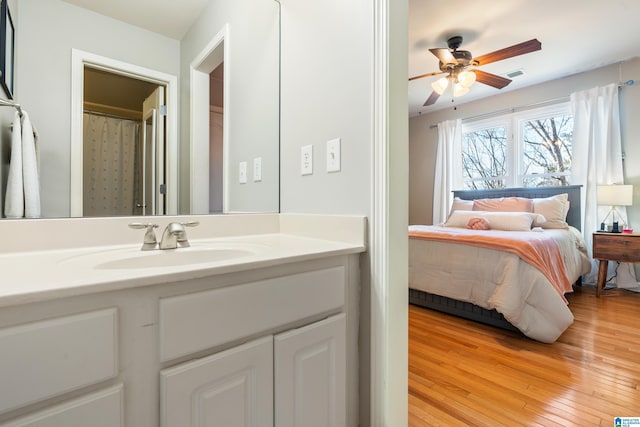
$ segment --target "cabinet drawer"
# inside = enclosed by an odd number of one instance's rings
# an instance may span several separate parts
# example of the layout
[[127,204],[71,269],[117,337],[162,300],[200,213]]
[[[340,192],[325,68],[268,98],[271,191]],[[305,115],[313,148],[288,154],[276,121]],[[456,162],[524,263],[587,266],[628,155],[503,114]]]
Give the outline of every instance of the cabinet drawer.
[[6,328],[0,330],[0,382],[3,386],[0,395],[0,413],[108,379],[117,376],[117,308],[103,310],[42,321]]
[[123,388],[121,384],[110,388],[87,395],[16,420],[0,425],[0,427],[48,427],[52,426],[79,427],[89,426],[94,427],[124,427],[123,404]]
[[605,234],[595,234],[593,240],[593,250],[594,258],[599,259],[632,262],[640,262],[640,236],[609,235]]
[[160,353],[161,361],[166,361],[229,342],[263,332],[294,321],[341,308],[345,302],[345,270],[343,266],[324,269],[186,295],[161,299],[160,304]]

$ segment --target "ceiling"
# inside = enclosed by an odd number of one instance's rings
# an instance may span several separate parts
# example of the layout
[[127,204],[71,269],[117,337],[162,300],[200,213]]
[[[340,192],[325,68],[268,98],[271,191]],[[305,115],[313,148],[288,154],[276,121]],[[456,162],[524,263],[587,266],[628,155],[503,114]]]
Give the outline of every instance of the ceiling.
[[142,28],[161,34],[179,41],[208,4],[208,0],[77,0],[62,0],[67,2]]
[[[428,77],[409,82],[409,116],[415,116],[482,98],[620,62],[640,55],[640,25],[637,19],[640,14],[640,0],[630,0],[409,0],[408,47],[409,54],[408,63],[409,77],[438,70],[438,59],[427,50],[434,47],[446,47],[446,39],[454,35],[460,35],[464,38],[461,48],[477,56],[535,38],[541,41],[543,50],[481,66],[483,71],[501,75],[520,69],[525,73],[515,78],[510,85],[500,90],[476,82],[467,94],[452,101],[451,95],[444,95],[431,107],[422,107],[432,90],[430,84],[439,77]],[[64,0],[76,5],[179,40],[206,6],[209,0]],[[624,76],[625,79],[640,79],[640,76]]]
[[[500,90],[476,82],[467,94],[451,102],[453,96],[444,94],[433,106],[422,107],[432,90],[431,83],[442,76],[427,77],[409,82],[409,115],[414,116],[509,91],[616,63],[640,55],[640,1],[634,0],[444,0],[409,0],[409,50],[408,68],[410,77],[438,70],[438,59],[427,49],[447,46],[446,39],[454,35],[461,35],[464,39],[460,49],[471,51],[474,57],[535,38],[542,42],[542,50],[482,66],[481,70],[500,75],[522,69],[524,74],[513,79],[512,83]],[[623,76],[624,80],[640,78],[640,76]]]

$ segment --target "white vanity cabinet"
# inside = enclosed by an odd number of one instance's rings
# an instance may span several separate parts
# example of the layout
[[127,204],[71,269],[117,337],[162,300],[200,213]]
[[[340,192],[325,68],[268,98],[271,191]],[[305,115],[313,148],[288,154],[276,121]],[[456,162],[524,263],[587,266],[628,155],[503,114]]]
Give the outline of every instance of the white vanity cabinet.
[[190,279],[37,302],[0,307],[0,427],[182,427],[191,425],[231,427],[236,426],[309,426],[353,427],[357,425],[357,313],[359,266],[358,254],[350,254],[275,265],[224,274],[206,274]]
[[165,361],[209,348],[246,339],[251,341],[218,353],[164,369],[161,373],[161,426],[178,427],[189,425],[234,427],[257,426],[325,426],[340,427],[346,425],[346,298],[346,270],[344,264],[218,289],[166,298],[160,301],[160,358]]
[[344,426],[346,418],[345,403],[346,379],[346,326],[344,313],[318,322],[273,336],[264,337],[208,357],[189,362],[161,371],[161,426],[166,427],[179,427],[193,425],[212,427],[243,427]]

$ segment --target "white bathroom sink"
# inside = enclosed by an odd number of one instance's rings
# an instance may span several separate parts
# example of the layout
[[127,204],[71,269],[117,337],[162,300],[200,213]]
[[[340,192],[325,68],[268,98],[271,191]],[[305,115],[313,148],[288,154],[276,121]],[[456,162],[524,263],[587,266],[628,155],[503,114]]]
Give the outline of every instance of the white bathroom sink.
[[179,248],[181,249],[167,250],[142,251],[124,258],[114,259],[99,263],[94,267],[97,269],[130,269],[151,268],[168,267],[206,263],[228,260],[254,255],[252,251],[240,249],[194,248]]
[[261,245],[227,244],[210,244],[197,244],[190,247],[165,250],[158,250],[142,251],[139,246],[133,247],[132,246],[92,251],[62,259],[59,264],[102,270],[113,270],[142,269],[187,266],[198,264],[213,263],[253,256],[264,250]]

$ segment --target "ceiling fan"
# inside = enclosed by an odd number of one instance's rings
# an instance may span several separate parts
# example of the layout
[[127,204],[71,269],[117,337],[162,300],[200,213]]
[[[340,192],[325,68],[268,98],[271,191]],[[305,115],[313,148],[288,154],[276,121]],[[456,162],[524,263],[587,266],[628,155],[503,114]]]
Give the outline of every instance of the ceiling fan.
[[411,77],[408,81],[441,74],[447,75],[432,84],[433,91],[423,106],[433,105],[443,93],[451,80],[453,87],[453,96],[461,96],[468,92],[470,86],[476,81],[500,89],[508,85],[512,80],[501,76],[476,69],[468,69],[513,57],[541,50],[541,42],[536,39],[533,39],[476,57],[472,56],[471,52],[459,49],[463,40],[462,36],[454,36],[447,40],[448,48],[432,48],[428,50],[438,58],[440,71],[433,72]]

